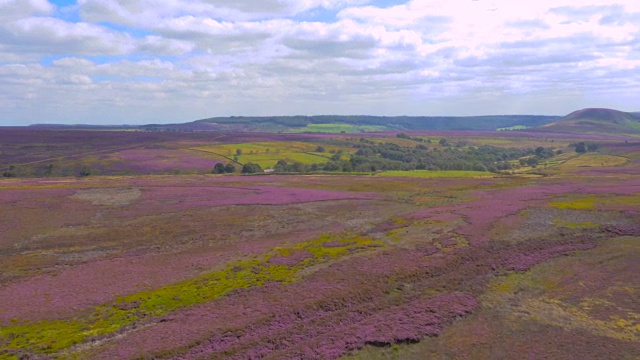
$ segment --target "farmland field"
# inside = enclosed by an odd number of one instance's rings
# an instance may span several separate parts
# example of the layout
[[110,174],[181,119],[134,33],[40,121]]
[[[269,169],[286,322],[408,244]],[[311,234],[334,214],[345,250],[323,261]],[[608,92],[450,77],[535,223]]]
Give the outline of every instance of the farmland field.
[[255,163],[264,168],[273,168],[279,159],[291,162],[299,162],[308,164],[328,162],[332,152],[343,149],[341,147],[328,145],[322,153],[315,150],[320,146],[310,142],[264,142],[214,145],[194,148],[195,150],[216,155],[223,156],[228,159],[234,159],[239,163]]
[[[358,139],[345,135],[238,134],[230,133],[82,133],[94,142],[78,141],[78,132],[9,130],[2,135],[0,198],[0,359],[40,358],[111,359],[425,359],[638,359],[640,352],[640,244],[640,144],[625,138],[499,132],[492,135],[460,132],[369,133]],[[390,168],[412,162],[390,158],[403,155],[420,158],[413,163],[436,167],[451,159],[464,167],[473,162],[513,164],[514,168],[485,170],[403,170]],[[255,163],[267,169],[279,161],[317,167],[241,176],[239,164]],[[238,164],[236,171],[222,175],[210,174],[216,162]],[[597,144],[597,150],[578,154],[573,145],[580,141]],[[354,166],[325,172],[321,166],[350,163]],[[359,161],[378,168],[358,173]],[[419,163],[430,158],[442,160],[431,164]],[[91,173],[74,173],[86,167]]]

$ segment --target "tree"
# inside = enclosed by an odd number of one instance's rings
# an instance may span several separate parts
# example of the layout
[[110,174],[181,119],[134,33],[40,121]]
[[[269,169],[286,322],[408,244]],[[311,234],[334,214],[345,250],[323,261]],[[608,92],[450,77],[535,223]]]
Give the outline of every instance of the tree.
[[318,146],[315,150],[315,152],[324,153],[326,151],[324,147],[322,146]]
[[580,153],[585,153],[587,151],[586,146],[584,142],[581,142],[575,145],[575,152]]
[[588,145],[587,143],[587,151],[592,152],[596,151],[598,148],[598,144],[593,143],[589,143]]
[[15,166],[14,165],[10,165],[7,171],[2,174],[2,176],[7,178],[16,177],[16,175],[14,171],[15,170]]
[[236,168],[232,163],[228,163],[224,168],[224,172],[227,173],[234,173],[236,172]]
[[55,167],[54,164],[50,164],[45,167],[44,175],[47,176],[51,176],[53,172]]
[[351,163],[348,161],[343,161],[342,164],[342,171],[345,172],[351,172],[353,171],[353,167]]
[[534,166],[538,164],[538,159],[535,157],[531,157],[525,160],[526,164],[530,166]]
[[213,168],[212,173],[217,174],[221,174],[225,172],[225,165],[221,163],[216,163]]
[[91,171],[89,167],[85,166],[83,166],[79,173],[80,176],[82,177],[86,177],[91,175]]
[[261,169],[260,165],[249,162],[243,165],[241,172],[245,174],[256,173],[263,172],[262,167]]
[[291,171],[296,172],[304,172],[305,170],[305,165],[300,162],[294,162],[291,166]]
[[288,165],[286,161],[284,160],[278,160],[275,166],[274,165],[274,170],[277,172],[287,172],[288,170]]
[[242,149],[238,149],[240,148],[236,149],[236,154],[237,156],[242,155],[243,151],[242,153]]
[[444,146],[449,146],[449,144],[448,142],[445,138],[441,138],[439,141],[439,145]]

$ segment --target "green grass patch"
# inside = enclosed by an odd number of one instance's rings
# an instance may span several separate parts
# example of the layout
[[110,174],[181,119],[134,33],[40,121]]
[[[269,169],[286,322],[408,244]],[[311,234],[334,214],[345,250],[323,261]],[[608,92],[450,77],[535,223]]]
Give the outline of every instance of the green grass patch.
[[[121,297],[112,303],[104,304],[90,311],[88,316],[82,318],[25,323],[16,322],[12,325],[0,328],[0,345],[4,348],[0,352],[0,358],[15,359],[32,354],[53,354],[94,337],[113,333],[129,325],[167,314],[174,311],[214,300],[233,290],[261,286],[268,282],[276,282],[289,283],[297,279],[300,271],[310,266],[326,262],[372,247],[382,246],[381,242],[369,238],[347,234],[337,236],[327,235],[305,242],[285,247],[274,248],[262,256],[249,260],[236,261],[228,265],[223,269],[205,273],[193,279],[156,289]],[[312,255],[291,266],[270,262],[275,256],[286,257],[301,251]]]
[[289,163],[298,162],[305,164],[324,163],[329,162],[331,153],[322,153],[312,152],[308,153],[292,152],[280,152],[282,153],[266,154],[251,154],[238,156],[238,162],[245,164],[250,162],[259,165],[263,168],[273,168],[279,160],[283,160]]
[[[257,164],[264,168],[269,168],[274,167],[278,160],[284,160],[288,162],[299,162],[305,164],[323,163],[328,162],[333,154],[338,151],[349,152],[353,152],[352,147],[344,147],[327,144],[317,144],[306,142],[263,142],[249,143],[223,144],[193,148],[195,150],[207,152],[224,156],[231,159],[236,158],[241,165],[250,162]],[[316,152],[319,146],[324,148],[325,152]]]

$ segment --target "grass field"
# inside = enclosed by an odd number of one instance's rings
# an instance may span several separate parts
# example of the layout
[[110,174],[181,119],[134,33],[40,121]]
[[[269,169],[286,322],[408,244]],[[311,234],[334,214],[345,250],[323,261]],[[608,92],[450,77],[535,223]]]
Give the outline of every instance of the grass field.
[[264,168],[269,168],[274,167],[278,160],[284,160],[288,162],[300,162],[304,164],[324,163],[328,161],[332,155],[332,152],[348,150],[352,152],[352,149],[333,145],[321,145],[326,150],[323,152],[317,152],[318,144],[307,142],[265,142],[225,144],[197,147],[192,149],[213,154],[218,154],[231,159],[237,158],[237,162],[244,164],[249,162],[257,164]]
[[324,163],[329,161],[329,154],[313,152],[306,153],[290,152],[280,152],[282,153],[268,154],[251,154],[238,156],[238,163],[245,164],[251,162],[259,165],[263,168],[273,168],[279,160],[283,160],[289,163],[298,162],[305,164]]
[[566,168],[585,167],[612,167],[619,166],[624,164],[629,160],[624,157],[600,154],[596,153],[587,153],[570,159],[566,161],[562,166]]

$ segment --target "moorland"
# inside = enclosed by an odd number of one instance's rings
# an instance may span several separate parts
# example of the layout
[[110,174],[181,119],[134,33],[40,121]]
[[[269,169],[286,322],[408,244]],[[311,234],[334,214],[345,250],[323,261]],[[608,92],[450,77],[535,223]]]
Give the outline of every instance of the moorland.
[[247,130],[246,119],[201,121],[182,125],[138,127],[47,126],[0,128],[0,358],[152,359],[638,359],[640,351],[640,239],[640,141],[637,114],[590,108],[563,117],[523,117],[492,123],[490,128],[440,129],[394,125],[385,118],[379,121],[291,118],[263,121],[259,132]]

